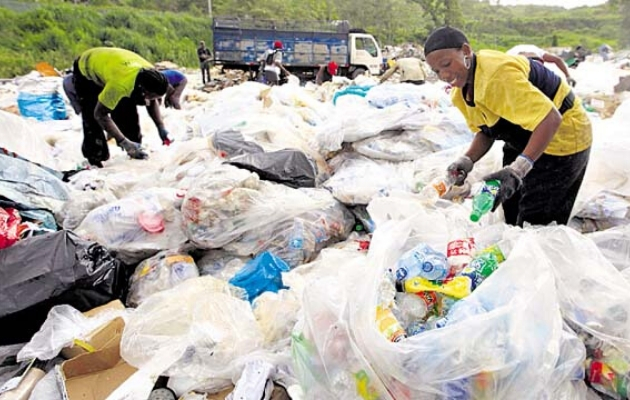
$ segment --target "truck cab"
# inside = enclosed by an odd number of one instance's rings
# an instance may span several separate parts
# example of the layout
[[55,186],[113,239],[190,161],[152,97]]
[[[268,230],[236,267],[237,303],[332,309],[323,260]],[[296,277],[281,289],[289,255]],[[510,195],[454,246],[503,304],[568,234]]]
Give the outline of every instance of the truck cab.
[[351,70],[350,73],[353,78],[369,70],[372,75],[380,75],[383,59],[381,50],[375,39],[371,34],[363,33],[349,33],[349,43],[350,47],[349,62]]

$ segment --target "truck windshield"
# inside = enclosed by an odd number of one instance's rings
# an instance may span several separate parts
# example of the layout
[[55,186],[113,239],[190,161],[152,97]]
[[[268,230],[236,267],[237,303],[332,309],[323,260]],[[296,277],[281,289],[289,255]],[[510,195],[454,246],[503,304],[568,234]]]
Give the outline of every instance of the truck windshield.
[[376,45],[373,39],[368,37],[364,37],[360,38],[356,38],[356,49],[359,50],[364,50],[368,52],[372,57],[377,57],[378,53]]

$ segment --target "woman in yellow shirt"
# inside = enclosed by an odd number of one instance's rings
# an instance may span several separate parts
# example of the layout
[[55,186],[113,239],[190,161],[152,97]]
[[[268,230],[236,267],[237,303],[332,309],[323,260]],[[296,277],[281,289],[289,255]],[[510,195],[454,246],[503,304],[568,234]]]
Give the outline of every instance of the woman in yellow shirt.
[[458,184],[462,183],[477,161],[487,153],[497,139],[504,141],[503,169],[487,176],[483,180],[498,179],[501,184],[493,211],[502,203],[507,223],[522,226],[525,222],[536,225],[545,225],[555,221],[560,224],[567,223],[588,163],[592,138],[591,124],[579,100],[573,93],[570,86],[540,63],[521,56],[512,56],[492,50],[481,50],[475,55],[464,33],[454,28],[444,27],[432,32],[425,44],[426,60],[438,77],[453,86],[452,99],[455,106],[462,112],[470,128],[476,134],[467,152],[447,168],[458,180]]

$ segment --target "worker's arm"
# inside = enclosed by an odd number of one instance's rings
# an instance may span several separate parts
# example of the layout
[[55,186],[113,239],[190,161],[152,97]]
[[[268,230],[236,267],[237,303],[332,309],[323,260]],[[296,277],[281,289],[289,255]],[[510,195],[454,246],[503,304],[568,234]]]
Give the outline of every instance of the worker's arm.
[[320,67],[316,76],[316,83],[317,85],[321,85],[323,83],[323,79],[324,71],[326,67],[325,65],[320,66]]
[[291,75],[291,73],[284,67],[280,61],[275,61],[275,65],[279,67],[287,76]]
[[99,101],[96,106],[94,110],[94,118],[105,131],[119,143],[126,139],[125,137],[113,120],[110,115],[112,111],[104,105]]
[[383,75],[380,80],[380,83],[382,83],[389,79],[396,71],[398,69],[398,65],[395,65],[387,70]]
[[163,129],[164,129],[164,125],[159,107],[159,105],[158,100],[151,100],[147,106],[146,107],[149,115],[155,124],[158,129],[158,130]]
[[481,159],[491,148],[495,140],[482,132],[477,132],[479,133],[475,134],[472,142],[465,154],[465,155],[471,159],[473,163],[474,163]]
[[544,62],[554,63],[565,75],[567,79],[571,78],[566,64],[563,59],[559,57],[549,53],[545,53],[542,58]]

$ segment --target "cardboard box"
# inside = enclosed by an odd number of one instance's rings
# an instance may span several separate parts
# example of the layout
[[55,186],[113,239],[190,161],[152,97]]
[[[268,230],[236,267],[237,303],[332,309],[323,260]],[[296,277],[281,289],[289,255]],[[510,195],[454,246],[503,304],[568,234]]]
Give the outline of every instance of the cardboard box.
[[120,335],[115,338],[116,344],[95,352],[81,355],[71,360],[65,361],[60,368],[64,384],[64,398],[68,400],[104,400],[138,370],[126,363],[120,356]]
[[222,392],[207,395],[206,400],[224,400],[229,394],[233,392],[234,388],[234,386],[233,386],[221,391]]
[[[65,359],[71,359],[83,354],[102,349],[115,343],[111,341],[121,334],[124,328],[124,320],[121,318],[117,318],[89,333],[84,341],[76,341],[73,346],[62,349],[61,354]],[[84,313],[85,317],[92,317],[105,310],[125,310],[124,306],[118,299],[102,306],[95,308]]]
[[615,112],[618,107],[622,101],[621,96],[617,95],[610,95],[598,93],[586,95],[583,101],[587,106],[589,106],[600,115],[601,118],[610,118]]

